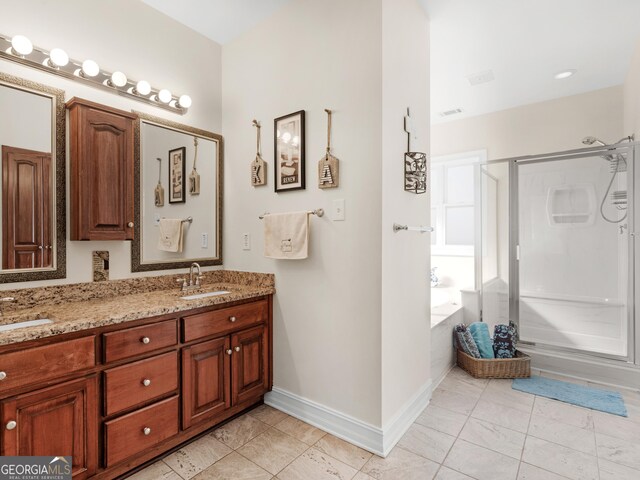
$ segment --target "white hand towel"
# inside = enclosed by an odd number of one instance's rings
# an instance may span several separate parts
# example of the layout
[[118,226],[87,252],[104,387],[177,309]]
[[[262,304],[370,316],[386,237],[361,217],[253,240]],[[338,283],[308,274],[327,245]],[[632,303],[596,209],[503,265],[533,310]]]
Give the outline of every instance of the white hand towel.
[[159,238],[157,247],[159,250],[171,252],[182,252],[183,248],[183,223],[181,219],[168,219],[162,218],[159,223]]
[[264,250],[265,257],[277,259],[304,259],[308,257],[309,230],[309,216],[307,212],[291,212],[293,213],[271,214],[265,215],[264,220],[264,237],[265,241]]

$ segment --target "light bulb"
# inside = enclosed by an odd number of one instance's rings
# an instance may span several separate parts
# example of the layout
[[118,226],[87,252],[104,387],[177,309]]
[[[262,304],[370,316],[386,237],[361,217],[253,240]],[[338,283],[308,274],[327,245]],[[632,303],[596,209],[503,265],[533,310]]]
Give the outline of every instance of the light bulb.
[[59,48],[55,48],[50,51],[49,58],[49,62],[51,66],[58,67],[63,67],[67,65],[69,61],[69,57],[67,53],[63,50]]
[[97,63],[95,61],[91,60],[87,60],[82,63],[82,73],[86,76],[90,77],[94,77],[98,75],[99,71],[99,67]]
[[33,50],[33,45],[31,41],[26,37],[22,35],[17,35],[12,38],[11,43],[13,51],[17,54],[23,56],[29,55]]
[[167,89],[161,89],[158,93],[157,95],[157,99],[161,102],[167,104],[171,101],[172,97],[172,96],[171,92]]
[[179,97],[179,98],[178,102],[176,106],[180,108],[183,108],[188,109],[192,104],[192,100],[190,96],[185,94],[184,94]]
[[109,79],[110,86],[121,87],[125,86],[127,83],[127,78],[125,74],[121,72],[117,71],[111,75],[110,81]]
[[151,87],[149,83],[145,80],[141,80],[137,82],[135,89],[135,93],[140,94],[138,95],[144,96],[148,95],[151,91]]

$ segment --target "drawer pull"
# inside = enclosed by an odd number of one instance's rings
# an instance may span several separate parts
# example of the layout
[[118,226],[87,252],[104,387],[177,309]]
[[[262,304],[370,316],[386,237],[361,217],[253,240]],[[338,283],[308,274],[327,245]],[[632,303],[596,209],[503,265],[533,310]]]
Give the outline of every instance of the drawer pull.
[[142,382],[143,386],[147,387],[151,385],[151,380],[149,379],[144,379]]
[[16,428],[17,424],[17,422],[12,420],[13,421],[9,421],[6,425],[6,429],[8,430],[12,430]]
[[232,355],[233,351],[231,349],[227,349],[229,350],[226,350],[227,355]]
[[2,371],[0,371],[0,380],[3,380],[7,378],[7,376],[6,372]]
[[141,343],[145,344],[145,345],[150,343],[150,338],[145,336],[146,337],[142,337],[140,341],[141,341]]
[[240,350],[240,346],[236,346],[235,349],[236,352],[239,352]]
[[146,437],[147,436],[151,434],[151,428],[147,427],[144,427],[143,429],[143,433]]
[[232,323],[236,322],[237,318],[234,316],[230,316],[229,319],[230,322]]

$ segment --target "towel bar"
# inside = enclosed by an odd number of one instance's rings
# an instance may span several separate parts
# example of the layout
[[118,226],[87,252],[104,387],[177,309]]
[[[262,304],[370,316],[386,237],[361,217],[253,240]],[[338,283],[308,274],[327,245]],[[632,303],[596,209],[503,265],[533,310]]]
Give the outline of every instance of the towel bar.
[[[315,210],[309,211],[307,211],[307,214],[311,215],[315,215],[319,217],[325,216],[324,215],[324,209],[320,208]],[[265,216],[270,214],[269,212],[265,212],[257,218],[261,219],[260,220],[264,219]]]
[[193,221],[193,218],[191,216],[187,217],[188,218],[182,220],[182,223],[190,223],[190,225]]
[[397,233],[397,232],[402,230],[409,231],[416,231],[422,233],[433,232],[435,228],[431,227],[421,226],[415,227],[411,227],[406,225],[402,225],[395,223],[393,225],[393,231]]

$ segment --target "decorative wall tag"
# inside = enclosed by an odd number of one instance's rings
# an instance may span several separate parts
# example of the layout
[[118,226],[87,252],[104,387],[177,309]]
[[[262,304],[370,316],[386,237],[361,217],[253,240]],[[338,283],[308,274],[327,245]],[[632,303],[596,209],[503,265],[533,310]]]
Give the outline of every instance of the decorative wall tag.
[[320,189],[335,188],[339,186],[339,159],[335,157],[331,154],[331,119],[332,111],[328,109],[324,109],[328,116],[327,143],[326,153],[323,159],[318,162],[318,186]]
[[266,185],[267,177],[267,163],[261,158],[261,124],[254,119],[252,123],[254,127],[256,127],[257,140],[256,147],[256,158],[251,164],[251,183],[254,187]]
[[162,159],[158,157],[157,159],[159,163],[159,174],[158,183],[155,188],[154,195],[154,203],[156,207],[160,207],[164,206],[164,189],[161,182]]
[[197,137],[194,137],[194,151],[195,149],[194,156],[193,167],[191,172],[189,176],[189,193],[192,195],[200,195],[200,176],[197,171],[196,166],[198,147],[198,141]]
[[407,151],[404,156],[404,190],[412,193],[419,194],[426,193],[427,177],[427,154],[420,152],[411,152],[411,137],[413,130],[413,123],[410,114],[409,108],[407,108],[407,114],[404,119],[404,129],[408,136]]

